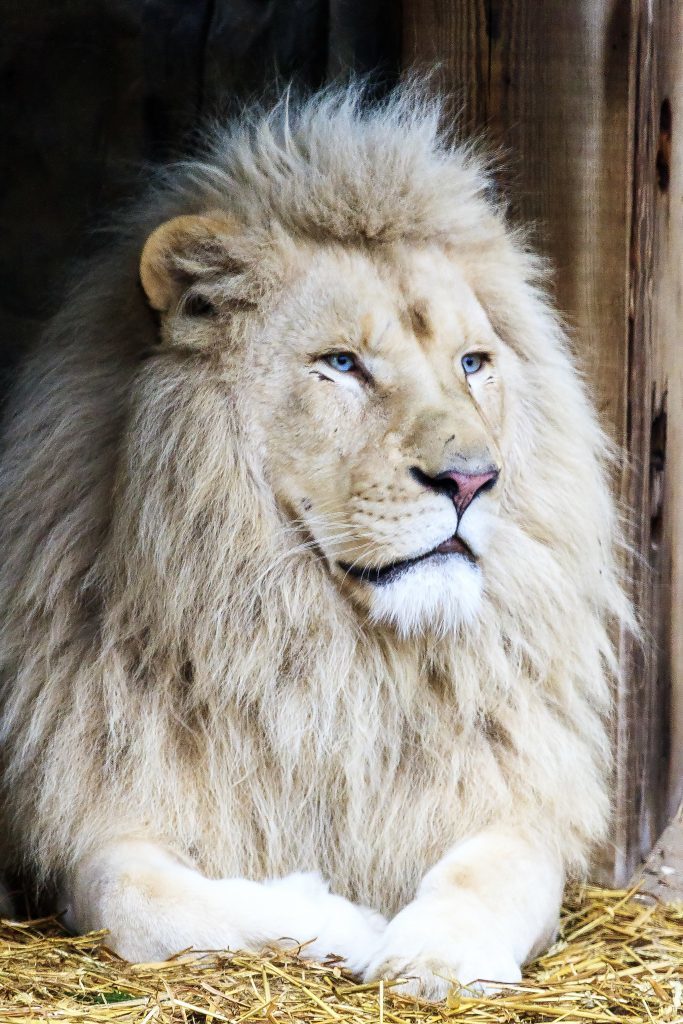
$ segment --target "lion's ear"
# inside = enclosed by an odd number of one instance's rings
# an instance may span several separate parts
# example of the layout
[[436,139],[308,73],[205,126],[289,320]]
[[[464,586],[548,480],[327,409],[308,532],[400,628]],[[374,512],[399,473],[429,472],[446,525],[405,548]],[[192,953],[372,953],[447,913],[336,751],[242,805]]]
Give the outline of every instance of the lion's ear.
[[158,226],[148,238],[143,248],[140,263],[140,280],[152,308],[164,313],[176,305],[180,297],[192,283],[200,278],[236,270],[235,261],[229,253],[230,241],[234,240],[237,230],[236,223],[225,214],[212,215],[178,216]]

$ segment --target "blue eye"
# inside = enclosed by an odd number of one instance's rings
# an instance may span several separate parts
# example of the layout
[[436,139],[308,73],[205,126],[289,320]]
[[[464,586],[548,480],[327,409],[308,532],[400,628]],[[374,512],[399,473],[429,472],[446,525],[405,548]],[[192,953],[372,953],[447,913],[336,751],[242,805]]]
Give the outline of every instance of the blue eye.
[[474,374],[480,370],[484,362],[485,358],[483,355],[477,353],[473,353],[464,356],[461,361],[462,366],[466,375]]
[[354,358],[351,354],[344,352],[330,354],[324,357],[331,367],[342,373],[349,373],[357,368],[356,362]]

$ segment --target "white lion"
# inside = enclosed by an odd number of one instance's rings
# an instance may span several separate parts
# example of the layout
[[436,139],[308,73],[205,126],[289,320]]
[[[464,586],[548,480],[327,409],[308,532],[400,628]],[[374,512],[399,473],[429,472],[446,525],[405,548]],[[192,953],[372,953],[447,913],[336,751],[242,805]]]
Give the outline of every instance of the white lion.
[[607,481],[608,446],[542,287],[546,272],[488,194],[487,174],[471,148],[449,144],[439,132],[439,107],[407,88],[369,110],[353,88],[255,116],[216,134],[205,157],[174,167],[113,233],[100,259],[87,269],[26,367],[9,409],[0,477],[2,730],[8,855],[31,871],[38,886],[56,886],[74,929],[108,928],[111,946],[128,959],[160,959],[184,947],[261,949],[267,942],[313,940],[309,954],[341,953],[365,977],[408,977],[411,990],[438,999],[453,979],[511,981],[554,934],[565,874],[582,871],[608,820],[609,747],[604,725],[615,661],[608,633],[629,617],[616,566],[617,520]]

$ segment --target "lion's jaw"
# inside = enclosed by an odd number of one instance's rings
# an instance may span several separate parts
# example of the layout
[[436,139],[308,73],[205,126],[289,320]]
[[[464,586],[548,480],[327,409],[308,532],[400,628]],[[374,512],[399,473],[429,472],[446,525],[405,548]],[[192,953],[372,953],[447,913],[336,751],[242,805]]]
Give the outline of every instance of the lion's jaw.
[[[391,261],[338,252],[320,255],[281,309],[269,339],[259,341],[260,359],[277,359],[284,365],[280,373],[262,364],[270,415],[267,429],[268,473],[280,504],[300,531],[297,541],[307,547],[306,557],[322,558],[338,587],[372,622],[389,624],[403,635],[425,630],[445,632],[475,617],[482,601],[486,551],[499,523],[498,509],[503,477],[478,493],[466,509],[458,509],[454,493],[431,482],[450,469],[472,474],[503,471],[503,377],[514,355],[497,337],[475,295],[451,258],[437,249],[420,253],[398,252]],[[351,373],[338,372],[327,360],[333,352],[353,353],[361,369]],[[478,372],[466,375],[461,359],[474,352],[486,358]]]

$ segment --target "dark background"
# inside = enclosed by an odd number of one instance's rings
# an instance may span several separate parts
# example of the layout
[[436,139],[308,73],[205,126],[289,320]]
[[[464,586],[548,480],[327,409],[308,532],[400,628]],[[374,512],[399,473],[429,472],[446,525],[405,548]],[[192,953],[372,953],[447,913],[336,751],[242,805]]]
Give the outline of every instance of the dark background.
[[59,302],[73,260],[85,256],[94,244],[94,230],[118,203],[137,193],[145,179],[145,166],[183,154],[196,143],[199,128],[208,117],[235,112],[242,100],[274,93],[290,80],[310,90],[351,71],[373,72],[378,89],[389,87],[399,72],[400,0],[26,0],[0,0],[0,238],[0,395],[6,391],[15,364]]

